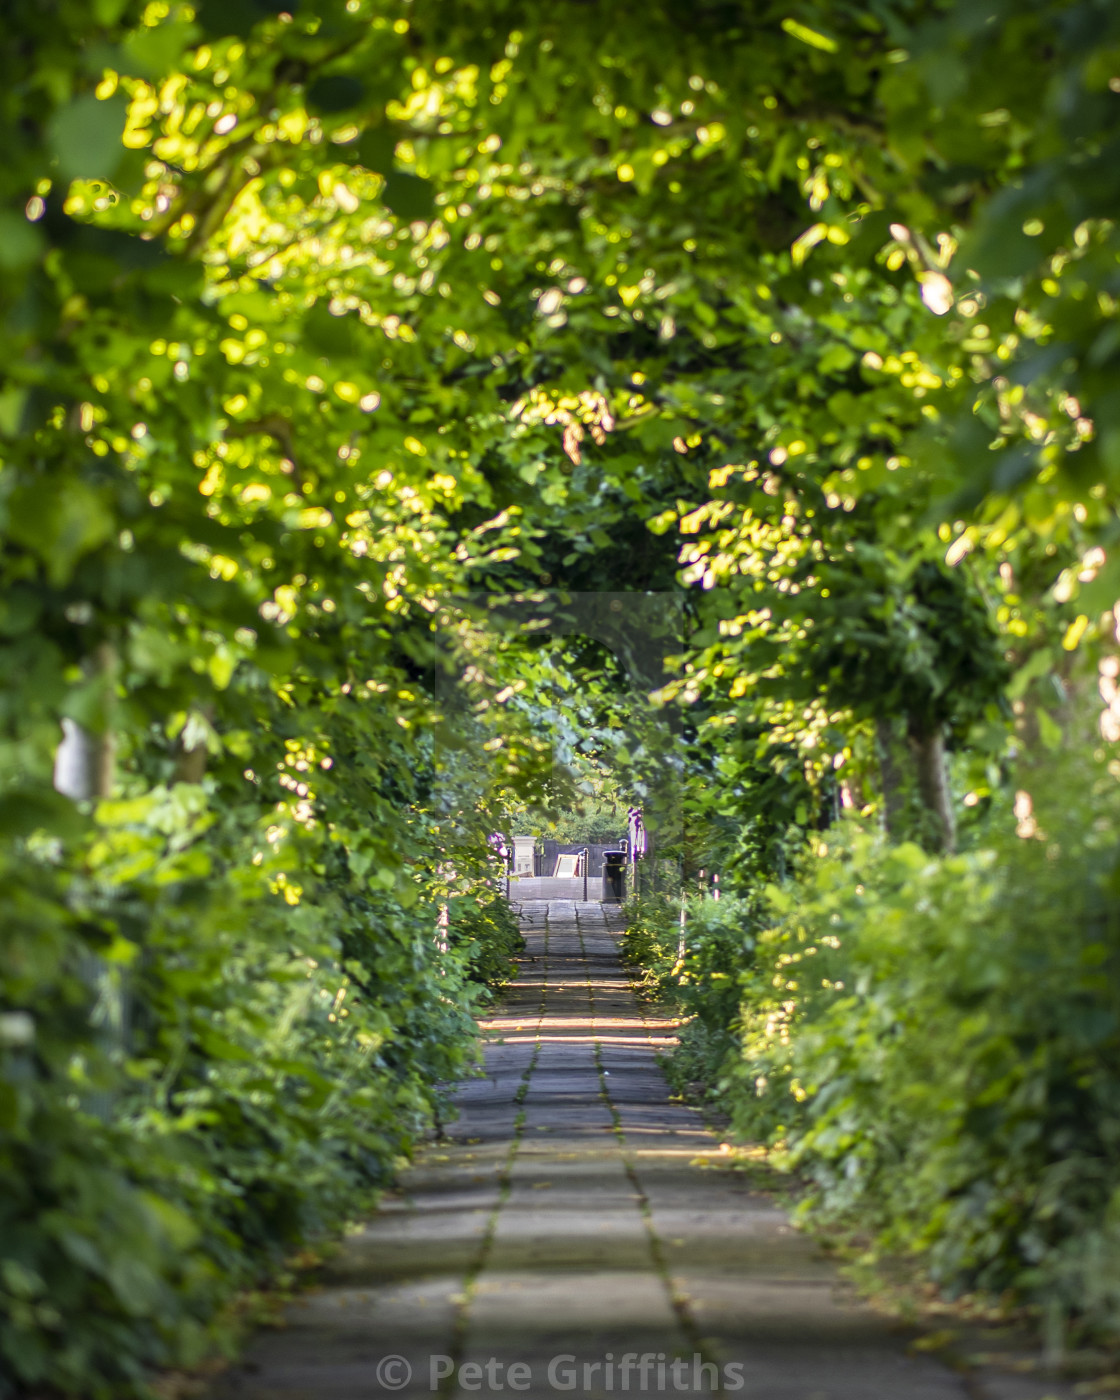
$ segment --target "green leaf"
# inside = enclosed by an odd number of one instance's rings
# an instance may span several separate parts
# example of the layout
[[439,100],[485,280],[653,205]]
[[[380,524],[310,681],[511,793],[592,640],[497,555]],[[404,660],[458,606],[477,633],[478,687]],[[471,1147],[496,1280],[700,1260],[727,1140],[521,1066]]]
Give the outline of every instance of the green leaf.
[[218,647],[210,657],[208,663],[208,671],[215,688],[220,691],[227,689],[237,664],[237,657],[230,649],[223,647]]
[[856,362],[856,355],[848,346],[840,344],[832,344],[818,360],[818,369],[823,374],[846,371]]
[[352,158],[364,165],[368,170],[387,175],[394,169],[396,147],[399,137],[398,131],[388,126],[380,125],[370,127],[365,130],[354,145],[343,149],[352,153]]
[[1063,742],[1064,735],[1061,727],[1046,710],[1038,709],[1037,716],[1040,740],[1048,750],[1054,751],[1060,748]]
[[156,1276],[149,1265],[129,1253],[117,1253],[110,1259],[105,1274],[106,1278],[116,1297],[128,1314],[138,1317],[150,1316],[160,1305],[162,1290],[158,1289]]
[[304,323],[303,332],[307,344],[313,351],[333,358],[358,355],[368,340],[368,335],[358,318],[352,315],[333,315],[326,304],[318,304],[309,312]]
[[[29,266],[37,260],[43,250],[43,237],[40,229],[21,214],[4,209],[0,214],[0,271],[16,272]],[[7,431],[13,430],[0,423],[0,430]]]
[[408,222],[430,218],[434,210],[434,189],[429,182],[415,175],[399,171],[390,171],[385,178],[385,184],[381,194],[381,199],[399,219]]
[[41,1296],[46,1290],[46,1284],[38,1274],[17,1260],[10,1258],[0,1258],[0,1279],[7,1290],[17,1297],[27,1299]]
[[1033,680],[1050,672],[1054,663],[1054,653],[1052,648],[1044,647],[1032,653],[1025,663],[1015,672],[1007,687],[1007,693],[1011,699],[1020,699],[1026,692]]
[[837,53],[839,46],[837,41],[828,35],[805,25],[791,18],[782,19],[781,26],[784,31],[805,44],[828,53]]
[[6,436],[12,436],[18,432],[30,391],[14,385],[4,388],[0,393],[0,432]]
[[23,482],[14,492],[9,505],[9,530],[12,539],[33,551],[43,563],[48,579],[57,587],[69,578],[78,560],[107,541],[113,535],[115,522],[102,495],[79,480],[70,480],[61,491],[45,480]]
[[123,48],[141,75],[151,78],[161,78],[179,65],[185,53],[201,37],[202,31],[199,26],[187,21],[165,20],[157,24],[132,31]]
[[199,1238],[200,1232],[199,1226],[183,1209],[151,1191],[140,1191],[140,1198],[146,1208],[154,1218],[159,1228],[171,1241],[177,1250],[186,1250],[192,1247]]
[[62,838],[76,836],[87,828],[87,823],[70,799],[48,787],[26,785],[3,793],[0,797],[0,835],[8,838],[28,836],[37,831],[48,831]]
[[49,143],[56,159],[59,174],[65,182],[79,178],[111,180],[125,152],[122,142],[128,102],[120,93],[102,101],[90,93],[75,99],[51,117],[47,130]]
[[280,14],[289,10],[293,0],[202,0],[196,9],[196,18],[208,36],[245,35],[263,20]]
[[21,1327],[10,1326],[5,1329],[4,1352],[19,1378],[30,1385],[38,1382],[48,1373],[52,1349],[48,1345],[47,1337],[40,1331],[31,1331]]
[[55,1232],[58,1241],[64,1251],[74,1263],[94,1274],[103,1274],[106,1267],[105,1259],[102,1252],[89,1236],[69,1226],[60,1226]]
[[324,113],[332,114],[347,110],[361,103],[366,94],[366,85],[360,79],[350,75],[328,75],[316,79],[308,90],[308,99],[311,106]]

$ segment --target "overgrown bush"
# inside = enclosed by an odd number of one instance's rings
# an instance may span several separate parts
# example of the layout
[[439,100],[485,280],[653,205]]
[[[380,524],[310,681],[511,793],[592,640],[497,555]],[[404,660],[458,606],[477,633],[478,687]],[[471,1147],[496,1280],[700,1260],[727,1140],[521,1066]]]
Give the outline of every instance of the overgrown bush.
[[[474,1062],[476,1035],[469,1009],[507,974],[516,932],[484,882],[460,876],[461,903],[474,911],[441,946],[438,890],[406,874],[415,835],[407,815],[373,832],[359,818],[371,790],[361,764],[321,773],[317,796],[333,823],[282,813],[266,787],[262,817],[223,804],[223,764],[204,785],[178,784],[98,805],[93,819],[58,798],[66,841],[15,835],[3,853],[0,896],[0,1396],[35,1388],[115,1400],[141,1393],[153,1368],[190,1366],[233,1337],[228,1306],[238,1292],[267,1280],[288,1256],[369,1205],[436,1111],[438,1087]],[[42,821],[37,809],[22,817],[9,801],[0,815],[10,824]]]
[[1021,778],[1034,803],[1030,815],[996,814],[983,846],[935,859],[913,845],[892,846],[854,821],[832,829],[806,854],[792,882],[768,891],[772,919],[742,975],[742,1053],[725,1067],[722,1089],[741,1135],[782,1145],[813,1187],[807,1210],[872,1230],[882,1248],[922,1255],[933,1278],[951,1289],[1006,1290],[1043,1304],[1054,1328],[1071,1318],[1114,1332],[1120,1296],[1120,930],[1120,786],[1099,755],[1067,753]]
[[811,1219],[872,1237],[881,1251],[914,1256],[946,1291],[976,1290],[1037,1304],[1055,1340],[1070,1328],[1115,1336],[1120,1308],[1120,834],[1120,771],[1111,750],[1072,744],[1019,771],[1017,799],[997,794],[985,822],[971,827],[969,850],[933,857],[915,844],[892,845],[874,824],[851,817],[812,837],[788,879],[735,898],[687,900],[683,944],[679,902],[663,897],[633,902],[624,946],[643,989],[685,1018],[668,1070],[677,1087],[710,1098],[731,1114],[739,1138],[769,1144],[808,1186],[801,1208]]
[[680,932],[680,900],[664,893],[641,896],[631,896],[623,906],[624,926],[621,942],[622,959],[633,969],[640,992],[650,999],[677,1006],[677,972]]
[[678,1046],[665,1066],[675,1089],[701,1095],[712,1094],[727,1056],[738,1047],[736,1033],[741,995],[740,978],[753,953],[760,900],[726,895],[719,899],[691,897],[683,901],[660,893],[634,899],[626,906],[627,928],[623,940],[624,958],[636,968],[639,988],[645,995],[680,1014],[683,1019]]
[[517,975],[517,967],[513,957],[524,949],[525,943],[517,918],[506,899],[483,893],[459,897],[452,901],[449,925],[451,945],[462,950],[466,960],[467,976],[472,982],[482,984],[491,994]]

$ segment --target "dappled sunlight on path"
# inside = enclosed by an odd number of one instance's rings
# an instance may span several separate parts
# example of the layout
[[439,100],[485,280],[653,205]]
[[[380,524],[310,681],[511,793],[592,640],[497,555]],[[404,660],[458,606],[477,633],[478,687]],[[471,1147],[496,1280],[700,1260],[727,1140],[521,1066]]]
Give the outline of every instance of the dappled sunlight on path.
[[483,1073],[457,1090],[459,1114],[446,1140],[431,1147],[403,1179],[401,1192],[350,1240],[327,1272],[324,1288],[290,1307],[285,1330],[261,1336],[244,1364],[225,1376],[213,1400],[369,1400],[384,1395],[735,1394],[762,1400],[1035,1400],[1054,1392],[1027,1377],[1003,1377],[996,1388],[979,1388],[927,1356],[907,1352],[908,1337],[844,1292],[833,1268],[769,1201],[751,1191],[694,1109],[671,1101],[655,1053],[673,1040],[673,1023],[641,1013],[618,959],[619,910],[597,904],[526,902],[520,912],[527,940],[520,978],[481,1025],[487,1041]]

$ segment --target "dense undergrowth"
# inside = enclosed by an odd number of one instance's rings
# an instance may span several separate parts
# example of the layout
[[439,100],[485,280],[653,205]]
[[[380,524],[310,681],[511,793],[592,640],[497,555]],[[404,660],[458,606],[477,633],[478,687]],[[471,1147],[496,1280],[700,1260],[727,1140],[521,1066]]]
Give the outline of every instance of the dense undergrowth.
[[1008,804],[993,811],[964,851],[933,857],[915,844],[888,842],[873,823],[850,817],[813,838],[789,876],[736,898],[689,900],[682,957],[678,901],[642,901],[627,941],[648,990],[689,1017],[669,1066],[679,1087],[705,1096],[730,1116],[739,1139],[767,1143],[807,1187],[801,1209],[820,1225],[857,1230],[887,1254],[912,1255],[947,1292],[975,1291],[1037,1305],[1052,1338],[1078,1330],[1115,1338],[1120,1292],[1120,859],[1120,794],[1114,754],[1073,748],[1019,774],[1034,811],[1016,819]]
[[[7,1131],[0,1165],[1,1351],[5,1359],[0,1395],[37,1385],[119,1400],[159,1367],[189,1367],[234,1338],[229,1306],[240,1290],[261,1284],[293,1253],[368,1206],[428,1125],[438,1105],[439,1084],[469,1070],[476,1050],[471,1007],[508,976],[519,939],[506,905],[481,886],[451,897],[447,937],[440,941],[436,906],[423,898],[406,906],[383,889],[360,890],[323,845],[317,851],[330,873],[308,860],[298,903],[283,899],[293,874],[271,895],[247,841],[220,851],[183,839],[179,859],[151,842],[153,860],[136,869],[147,804],[121,802],[101,812],[100,842],[114,844],[121,871],[108,860],[82,877],[62,873],[51,850],[26,847],[4,868],[5,980],[22,1011],[2,1017],[3,1109]],[[158,802],[204,810],[200,792],[179,786],[154,795]],[[209,871],[204,889],[191,874],[205,850]]]

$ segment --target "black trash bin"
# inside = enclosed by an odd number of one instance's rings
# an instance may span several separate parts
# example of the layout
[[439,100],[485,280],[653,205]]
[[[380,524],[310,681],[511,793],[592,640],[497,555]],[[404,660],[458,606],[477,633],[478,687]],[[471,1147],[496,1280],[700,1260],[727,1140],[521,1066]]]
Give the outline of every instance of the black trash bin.
[[625,868],[627,860],[627,853],[619,850],[608,850],[603,853],[603,889],[602,898],[604,903],[622,903],[625,895]]

